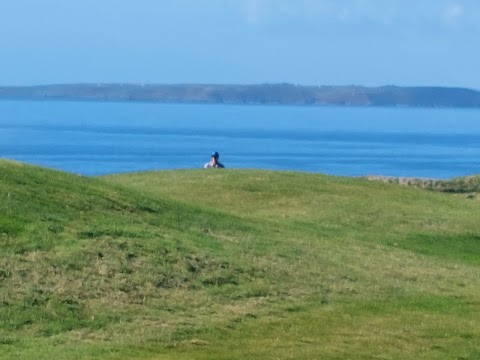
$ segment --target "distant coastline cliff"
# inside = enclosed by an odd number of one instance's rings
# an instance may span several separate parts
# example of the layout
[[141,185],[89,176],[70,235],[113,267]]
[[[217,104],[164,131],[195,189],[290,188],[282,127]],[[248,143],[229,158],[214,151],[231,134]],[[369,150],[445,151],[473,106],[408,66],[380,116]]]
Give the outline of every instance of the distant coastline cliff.
[[349,86],[303,86],[288,84],[230,85],[219,85],[183,84],[179,85],[129,84],[67,84],[63,85],[49,85],[16,87],[8,86],[0,87],[0,99],[21,100],[61,100],[84,101],[115,101],[140,102],[185,103],[226,104],[304,105],[333,106],[407,107],[471,108],[480,108],[480,91],[463,88],[431,87],[399,87],[395,86],[375,87]]

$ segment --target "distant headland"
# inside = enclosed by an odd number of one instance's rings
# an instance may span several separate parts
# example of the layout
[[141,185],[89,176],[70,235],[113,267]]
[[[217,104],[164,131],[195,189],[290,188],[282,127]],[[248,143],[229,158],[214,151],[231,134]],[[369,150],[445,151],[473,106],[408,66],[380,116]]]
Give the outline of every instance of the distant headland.
[[228,85],[186,84],[65,84],[61,85],[17,86],[6,86],[0,87],[0,99],[7,100],[55,100],[88,101],[149,102],[168,103],[236,104],[255,105],[295,105],[328,106],[405,107],[452,108],[480,108],[480,91],[464,88],[434,87],[405,87],[391,86],[375,87],[353,86],[305,86],[288,84]]

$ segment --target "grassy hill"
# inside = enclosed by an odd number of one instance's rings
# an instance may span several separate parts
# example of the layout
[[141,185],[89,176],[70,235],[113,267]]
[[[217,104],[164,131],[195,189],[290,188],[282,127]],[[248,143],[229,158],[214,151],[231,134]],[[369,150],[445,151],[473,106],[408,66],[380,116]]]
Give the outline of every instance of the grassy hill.
[[0,359],[374,359],[480,359],[480,203],[473,199],[377,182],[300,173],[255,171],[169,171],[119,175],[100,178],[88,178],[7,161],[0,162]]

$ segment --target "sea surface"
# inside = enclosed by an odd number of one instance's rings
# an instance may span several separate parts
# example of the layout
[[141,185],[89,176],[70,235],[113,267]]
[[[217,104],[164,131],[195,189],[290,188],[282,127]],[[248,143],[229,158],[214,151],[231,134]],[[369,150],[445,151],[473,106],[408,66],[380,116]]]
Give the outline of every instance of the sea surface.
[[58,101],[0,101],[0,157],[17,160],[86,175],[94,175],[162,169],[202,168],[212,151],[220,152],[220,160],[228,168],[252,168],[314,172],[346,176],[378,175],[439,178],[448,178],[480,173],[480,110],[390,108],[293,107],[283,106],[200,105],[135,103],[66,102]]

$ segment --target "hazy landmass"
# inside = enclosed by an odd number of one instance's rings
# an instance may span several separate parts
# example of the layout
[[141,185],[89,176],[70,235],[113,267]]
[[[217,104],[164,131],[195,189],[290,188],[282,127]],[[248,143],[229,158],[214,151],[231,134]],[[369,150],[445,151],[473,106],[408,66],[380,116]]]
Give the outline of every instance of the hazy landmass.
[[67,100],[90,101],[113,101],[179,103],[232,104],[297,105],[340,106],[405,107],[480,108],[480,92],[475,90],[463,88],[431,87],[399,87],[395,86],[375,87],[351,86],[304,86],[288,84],[230,85],[212,85],[190,84],[169,85],[139,84],[69,84],[65,85],[50,85],[19,87],[8,86],[0,87],[0,99],[25,100]]

